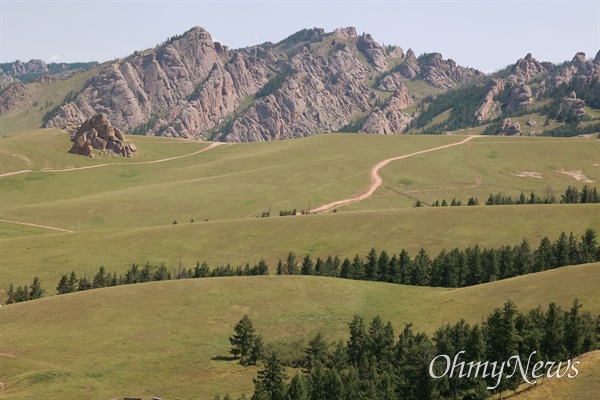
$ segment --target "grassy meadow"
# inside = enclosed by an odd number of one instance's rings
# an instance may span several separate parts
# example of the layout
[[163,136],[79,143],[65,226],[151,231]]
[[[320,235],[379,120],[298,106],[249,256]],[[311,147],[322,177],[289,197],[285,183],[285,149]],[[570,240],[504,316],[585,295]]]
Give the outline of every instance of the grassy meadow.
[[[166,263],[170,269],[206,261],[213,267],[230,262],[234,266],[265,259],[274,274],[276,261],[292,250],[298,256],[365,255],[372,247],[395,254],[405,247],[412,257],[423,247],[434,257],[442,248],[515,245],[525,238],[534,249],[545,235],[554,241],[562,231],[581,235],[589,227],[600,230],[600,204],[581,204],[413,208],[416,198],[430,205],[434,200],[477,197],[482,205],[491,192],[518,196],[520,191],[542,193],[550,185],[558,195],[568,186],[596,185],[600,179],[599,140],[587,139],[477,137],[465,144],[394,161],[380,171],[383,183],[372,197],[325,214],[279,217],[279,210],[312,208],[364,192],[370,184],[369,169],[385,159],[462,141],[465,135],[401,136],[330,134],[277,142],[226,144],[201,152],[209,143],[156,137],[127,137],[139,147],[133,158],[107,157],[86,158],[68,153],[70,136],[57,130],[27,130],[18,133],[6,115],[0,121],[11,133],[0,139],[0,175],[26,170],[33,171],[0,177],[0,220],[38,224],[74,231],[70,233],[0,221],[0,294],[11,284],[28,285],[37,274],[48,295],[38,300],[0,307],[0,398],[20,399],[33,398],[89,399],[134,396],[176,399],[213,399],[215,394],[250,395],[256,368],[244,368],[227,359],[233,326],[247,312],[271,346],[296,355],[318,330],[331,339],[347,337],[347,324],[354,314],[391,320],[398,334],[405,323],[413,322],[416,330],[432,333],[442,323],[464,318],[473,324],[510,298],[524,311],[554,301],[567,308],[576,295],[593,314],[600,314],[600,263],[574,266],[462,289],[426,288],[319,277],[287,277],[271,276],[170,281],[108,288],[57,296],[53,295],[62,273],[93,274],[102,266],[121,274],[133,263]],[[580,390],[576,383],[556,390],[563,398]],[[590,371],[598,370],[598,356],[589,356]],[[99,165],[95,168],[64,171],[59,170]],[[270,207],[272,217],[259,218]],[[166,162],[147,163],[177,156]],[[537,388],[521,396],[536,394]]]
[[413,322],[415,330],[431,333],[444,322],[451,323],[463,318],[470,323],[476,323],[510,298],[524,311],[554,301],[566,309],[576,295],[593,315],[600,312],[597,289],[600,276],[600,263],[562,268],[462,289],[428,288],[307,276],[270,276],[235,278],[212,278],[158,282],[102,289],[45,298],[0,308],[1,365],[0,380],[4,385],[0,398],[20,399],[33,398],[90,399],[132,396],[189,399],[212,399],[216,393],[238,395],[251,393],[256,367],[244,368],[228,358],[229,338],[236,322],[247,312],[267,343],[291,355],[301,352],[307,341],[320,331],[330,340],[347,339],[347,324],[354,314],[360,314],[368,321],[377,315],[392,322],[398,334],[406,323]]

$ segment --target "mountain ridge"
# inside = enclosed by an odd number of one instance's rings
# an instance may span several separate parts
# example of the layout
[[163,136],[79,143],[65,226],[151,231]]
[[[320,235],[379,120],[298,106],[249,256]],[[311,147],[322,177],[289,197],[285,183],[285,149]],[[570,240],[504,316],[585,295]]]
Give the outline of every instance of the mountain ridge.
[[[532,119],[539,130],[525,129],[510,119],[536,109],[559,123],[566,122],[573,124],[599,117],[586,112],[586,106],[600,107],[600,51],[592,61],[579,52],[571,61],[559,65],[538,61],[530,54],[490,76],[475,69],[462,67],[451,59],[444,60],[440,53],[426,53],[417,57],[412,49],[405,51],[397,45],[382,46],[369,34],[358,35],[354,27],[338,28],[331,33],[319,28],[303,29],[274,44],[270,42],[233,50],[218,42],[203,27],[195,27],[180,35],[174,36],[155,48],[133,54],[105,65],[88,80],[84,87],[53,110],[44,122],[46,128],[59,127],[74,132],[82,122],[100,111],[125,133],[235,142],[276,140],[299,137],[325,132],[348,131],[378,134],[437,133],[489,124],[488,134],[538,134],[542,125]],[[0,96],[0,112],[7,113],[21,103],[27,88],[13,85]]]

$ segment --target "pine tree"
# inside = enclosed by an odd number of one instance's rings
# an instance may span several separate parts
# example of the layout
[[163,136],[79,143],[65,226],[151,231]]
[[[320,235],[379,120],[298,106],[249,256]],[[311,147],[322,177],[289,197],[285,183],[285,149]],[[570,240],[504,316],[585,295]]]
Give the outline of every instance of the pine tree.
[[63,274],[57,286],[57,292],[59,295],[62,294],[68,293],[67,288],[67,286],[68,278],[66,274]]
[[286,263],[285,268],[286,274],[293,275],[297,275],[298,273],[298,269],[296,261],[296,257],[294,253],[293,252],[289,252],[288,254]]
[[255,390],[251,400],[260,400],[264,399],[273,400],[286,400],[286,383],[287,376],[282,362],[275,351],[265,361],[263,369],[259,370],[257,379],[254,379]]
[[308,345],[305,351],[306,356],[305,357],[304,368],[307,374],[312,370],[317,363],[325,364],[328,354],[328,345],[322,336],[321,332],[318,332],[313,339],[310,340]]
[[230,353],[235,357],[239,357],[242,361],[249,355],[252,347],[255,343],[255,331],[252,322],[247,314],[245,314],[242,319],[238,322],[234,328],[234,335],[228,339],[232,346]]
[[365,278],[365,269],[364,264],[362,260],[357,253],[353,261],[354,279],[357,280],[364,280]]
[[352,267],[352,264],[348,258],[345,258],[342,264],[340,272],[340,278],[349,279],[354,279],[354,271]]
[[412,262],[408,252],[403,248],[400,253],[398,259],[400,274],[400,282],[397,283],[409,284],[410,282],[409,274],[410,272],[409,270]]
[[376,281],[378,277],[378,266],[377,264],[378,260],[378,256],[376,251],[373,247],[367,256],[365,267],[365,280]]
[[584,332],[585,327],[579,311],[582,305],[576,297],[572,303],[572,307],[567,315],[564,334],[564,340],[567,357],[572,358],[582,353],[583,346]]
[[548,238],[544,237],[541,241],[539,246],[535,254],[535,257],[533,265],[533,271],[538,272],[548,270],[556,267],[557,262],[554,253],[554,249],[552,244]]
[[302,263],[301,270],[301,274],[304,275],[313,275],[315,274],[314,265],[312,260],[309,255],[306,255]]
[[412,265],[411,274],[411,284],[419,286],[427,286],[429,283],[431,268],[431,261],[424,248],[421,248],[419,252],[413,261]]
[[291,400],[308,400],[310,399],[307,386],[306,379],[302,376],[295,374],[290,383],[287,391],[288,399]]
[[348,361],[351,365],[358,366],[365,355],[367,336],[362,317],[355,315],[351,323],[349,324],[350,336],[346,346],[348,357]]
[[34,299],[38,299],[42,297],[45,291],[41,286],[41,282],[39,278],[35,276],[30,288],[29,289],[29,299],[33,300]]
[[385,250],[380,253],[377,263],[377,275],[378,281],[385,282],[391,282],[390,274],[388,275],[389,270],[390,258]]
[[562,310],[555,303],[551,303],[545,317],[545,324],[544,335],[541,347],[542,352],[547,360],[563,360],[566,354],[566,350],[564,346],[564,316]]

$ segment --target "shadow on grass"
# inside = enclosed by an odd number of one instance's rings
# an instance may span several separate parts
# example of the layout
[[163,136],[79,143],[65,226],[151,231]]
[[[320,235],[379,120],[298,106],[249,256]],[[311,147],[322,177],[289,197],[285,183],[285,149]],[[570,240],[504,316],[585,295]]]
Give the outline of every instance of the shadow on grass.
[[237,358],[233,356],[227,356],[217,355],[219,356],[212,357],[211,360],[218,361],[233,361],[237,360]]

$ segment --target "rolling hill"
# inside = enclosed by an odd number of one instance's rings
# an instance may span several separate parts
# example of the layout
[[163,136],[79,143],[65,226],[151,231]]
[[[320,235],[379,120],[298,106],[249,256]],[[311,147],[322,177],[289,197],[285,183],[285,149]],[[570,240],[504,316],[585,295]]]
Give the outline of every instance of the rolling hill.
[[442,322],[451,323],[463,318],[472,323],[477,323],[496,307],[511,299],[523,310],[554,302],[567,308],[576,295],[593,315],[600,313],[598,294],[600,263],[562,268],[472,287],[449,290],[306,276],[275,276],[228,278],[211,278],[161,282],[115,287],[46,298],[2,307],[0,311],[0,359],[2,363],[0,398],[22,399],[31,398],[93,399],[132,396],[196,399],[212,399],[215,394],[251,392],[255,367],[245,368],[228,359],[229,344],[227,338],[232,334],[235,323],[246,313],[252,318],[259,333],[263,334],[266,342],[290,355],[301,351],[307,341],[320,331],[328,338],[346,338],[347,324],[354,314],[362,314],[366,320],[377,315],[392,322],[398,333],[406,323],[412,322],[417,331],[433,332]]

